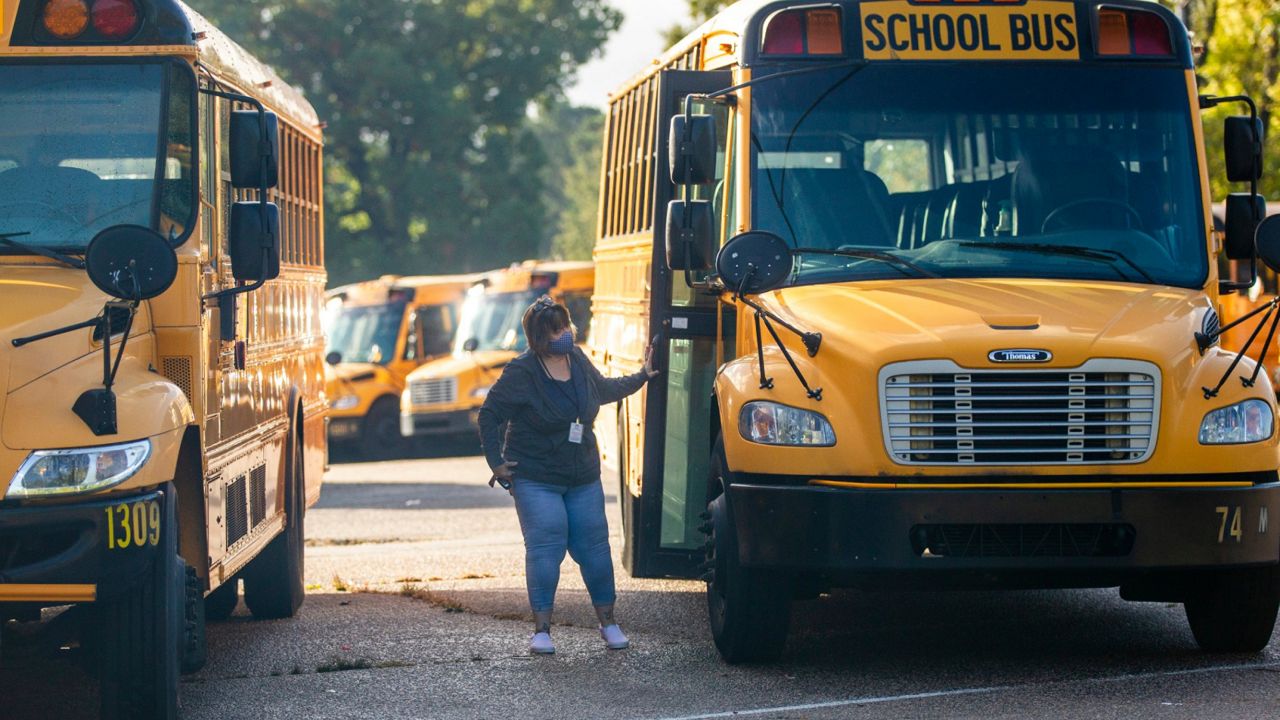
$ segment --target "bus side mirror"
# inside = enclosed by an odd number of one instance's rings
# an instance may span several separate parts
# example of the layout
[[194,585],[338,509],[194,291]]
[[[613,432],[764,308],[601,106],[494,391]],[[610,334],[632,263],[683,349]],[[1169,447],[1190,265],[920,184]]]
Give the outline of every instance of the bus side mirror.
[[1261,220],[1265,215],[1265,201],[1262,196],[1248,193],[1231,193],[1226,197],[1224,231],[1224,251],[1229,260],[1249,260],[1254,257],[1255,247],[1255,237]]
[[463,350],[468,353],[476,351],[478,348],[479,343],[477,338],[472,337],[467,339],[463,344]]
[[713,116],[704,114],[692,115],[677,115],[672,117],[668,142],[670,179],[675,185],[699,185],[714,181],[717,150],[716,141],[716,124]]
[[1258,255],[1263,262],[1274,271],[1280,272],[1280,214],[1266,218],[1258,225],[1256,233],[1256,246]]
[[1224,125],[1224,155],[1226,174],[1230,182],[1246,182],[1260,180],[1262,173],[1262,151],[1263,125],[1261,119],[1247,116],[1231,116],[1226,118]]
[[714,254],[713,217],[711,202],[703,200],[673,200],[668,204],[665,228],[667,267],[672,270],[704,271],[711,269]]
[[757,294],[769,291],[781,286],[793,272],[794,258],[791,248],[782,237],[767,231],[749,231],[731,238],[720,250],[716,259],[716,270],[726,288],[736,293],[747,294]]
[[232,185],[239,189],[274,188],[278,182],[278,119],[275,113],[252,110],[237,110],[231,112],[229,135],[230,172]]
[[325,355],[325,361],[328,365],[335,366],[341,363],[342,359],[342,354],[337,351],[331,351]]
[[256,282],[274,279],[280,275],[279,228],[279,210],[275,204],[250,201],[243,201],[232,204],[228,234],[229,253],[231,260],[233,277],[239,281]]

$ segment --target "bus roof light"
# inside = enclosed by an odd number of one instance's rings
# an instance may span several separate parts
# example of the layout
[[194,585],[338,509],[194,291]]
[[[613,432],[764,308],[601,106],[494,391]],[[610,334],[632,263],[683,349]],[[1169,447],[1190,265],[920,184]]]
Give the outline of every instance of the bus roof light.
[[843,29],[840,9],[835,7],[823,7],[779,11],[766,20],[763,27],[762,55],[839,55],[843,53]]
[[767,20],[764,29],[763,53],[767,55],[799,55],[804,53],[804,14],[800,11],[786,11],[778,14]]
[[62,40],[68,40],[73,39],[82,34],[88,25],[89,15],[89,9],[84,0],[50,0],[44,7],[42,15],[44,29],[51,35]]
[[1161,56],[1168,57],[1174,55],[1169,28],[1163,19],[1154,13],[1139,11],[1130,11],[1130,18],[1132,30],[1134,53],[1138,55],[1149,56]]
[[1103,9],[1098,11],[1098,45],[1097,52],[1101,55],[1130,55],[1130,49],[1128,23],[1126,14],[1122,10]]
[[138,9],[133,0],[94,0],[92,8],[92,21],[95,29],[104,37],[111,40],[121,40],[130,36],[138,29],[139,21],[139,14]]
[[1174,55],[1170,27],[1164,19],[1155,13],[1140,10],[1111,8],[1103,8],[1098,10],[1098,26],[1097,51],[1099,55],[1117,57],[1121,56],[1170,57]]

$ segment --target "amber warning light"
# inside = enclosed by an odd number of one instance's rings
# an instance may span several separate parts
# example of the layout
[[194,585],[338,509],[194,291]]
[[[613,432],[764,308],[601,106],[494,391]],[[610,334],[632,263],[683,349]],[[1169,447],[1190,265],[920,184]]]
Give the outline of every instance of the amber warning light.
[[60,41],[79,43],[97,43],[125,41],[136,33],[141,24],[141,14],[134,0],[47,0],[41,15],[43,29],[53,38]]

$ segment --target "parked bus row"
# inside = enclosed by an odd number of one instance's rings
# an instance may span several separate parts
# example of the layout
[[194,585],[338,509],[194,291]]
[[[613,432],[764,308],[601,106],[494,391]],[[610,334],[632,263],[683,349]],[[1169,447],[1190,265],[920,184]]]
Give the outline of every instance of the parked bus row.
[[327,295],[329,438],[335,447],[371,459],[383,459],[476,433],[476,415],[487,391],[507,363],[526,348],[520,321],[526,306],[545,293],[566,304],[584,341],[589,322],[595,268],[591,262],[528,261],[488,272],[457,276],[388,277],[334,288]]

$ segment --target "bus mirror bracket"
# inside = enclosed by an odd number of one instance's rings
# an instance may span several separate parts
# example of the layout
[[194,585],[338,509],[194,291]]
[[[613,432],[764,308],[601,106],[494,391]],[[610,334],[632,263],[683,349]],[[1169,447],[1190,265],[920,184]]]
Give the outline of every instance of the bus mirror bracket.
[[1249,182],[1249,193],[1232,193],[1227,199],[1226,224],[1224,235],[1224,249],[1228,258],[1234,260],[1249,260],[1250,270],[1247,279],[1238,281],[1224,280],[1219,282],[1219,290],[1224,293],[1248,289],[1257,281],[1257,252],[1254,246],[1255,233],[1265,214],[1265,202],[1259,193],[1257,185],[1262,173],[1263,157],[1263,127],[1253,100],[1246,95],[1219,96],[1203,95],[1199,97],[1200,109],[1206,109],[1230,102],[1243,103],[1249,110],[1249,116],[1229,116],[1224,123],[1224,155],[1227,177],[1230,182]]

